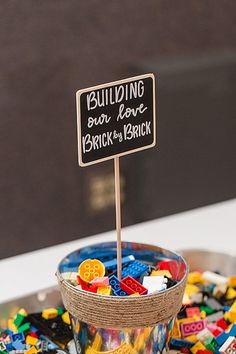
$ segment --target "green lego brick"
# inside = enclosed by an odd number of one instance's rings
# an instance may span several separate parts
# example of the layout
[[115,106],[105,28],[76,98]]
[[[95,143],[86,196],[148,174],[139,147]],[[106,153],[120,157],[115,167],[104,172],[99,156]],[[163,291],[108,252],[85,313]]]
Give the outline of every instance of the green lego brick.
[[17,313],[15,320],[14,318],[14,323],[17,327],[21,326],[21,325],[25,318],[26,317],[21,314]]
[[22,333],[22,332],[26,334],[30,332],[30,322],[29,324],[28,322],[24,324],[18,328],[18,332],[21,333]]
[[200,311],[205,311],[207,316],[215,312],[215,310],[214,310],[208,306],[200,306]]

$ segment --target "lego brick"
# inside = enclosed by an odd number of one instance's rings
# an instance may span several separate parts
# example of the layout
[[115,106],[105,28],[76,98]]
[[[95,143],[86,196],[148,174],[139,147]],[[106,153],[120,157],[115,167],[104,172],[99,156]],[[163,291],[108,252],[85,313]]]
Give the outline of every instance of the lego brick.
[[126,267],[122,270],[122,279],[129,275],[130,276],[134,278],[136,278],[140,276],[143,273],[149,269],[149,266],[143,263],[136,260],[135,261],[131,263]]
[[126,293],[130,295],[137,292],[141,295],[147,294],[148,290],[142,285],[140,283],[130,276],[128,276],[124,278],[120,281],[120,288],[126,292]]
[[208,298],[205,302],[207,306],[208,306],[214,310],[217,311],[223,310],[223,307],[216,299],[212,298]]
[[235,298],[236,298],[236,290],[234,288],[230,287],[227,289],[226,298],[227,300],[231,300]]
[[106,296],[110,296],[111,294],[112,289],[110,285],[106,286],[101,286],[97,288],[97,294],[103,295]]
[[204,328],[204,329],[200,331],[197,335],[197,339],[203,343],[204,345],[206,341],[212,338],[213,338],[213,336],[209,329],[208,328]]
[[183,347],[190,348],[196,343],[192,342],[182,339],[178,339],[172,338],[170,342],[170,345],[171,349],[181,349]]
[[[117,267],[117,259],[112,259],[114,260],[108,261],[103,263],[107,271],[108,270],[115,270]],[[135,261],[135,257],[132,255],[128,255],[130,256],[122,257],[122,266],[131,262]]]
[[65,312],[64,312],[62,316],[61,315],[62,320],[65,324],[70,325],[71,321],[70,322],[70,317],[68,311],[67,311]]
[[223,311],[219,311],[217,312],[216,312],[208,316],[207,317],[208,322],[215,322],[223,317],[224,315]]
[[25,318],[25,316],[18,312],[16,315],[15,319],[14,320],[14,324],[18,327],[22,324]]
[[26,340],[26,344],[28,344],[32,346],[36,346],[36,345],[38,341],[38,339],[29,335],[27,335]]
[[52,319],[58,316],[58,314],[57,309],[53,308],[49,308],[42,311],[42,317],[47,320],[50,319]]
[[190,308],[186,308],[186,314],[188,318],[191,318],[195,316],[200,317],[200,312],[199,307],[188,307]]
[[112,289],[113,295],[118,296],[127,296],[127,293],[123,290],[120,288],[120,283],[118,279],[115,275],[113,275],[109,277],[109,282]]
[[28,323],[25,323],[21,326],[18,328],[18,333],[22,333],[22,331],[25,335],[26,334],[30,332],[30,323],[26,322]]
[[228,281],[227,277],[225,277],[216,273],[210,271],[206,271],[202,273],[202,278],[207,281],[214,284],[218,285],[223,284],[227,284],[228,282]]
[[105,267],[103,263],[100,260],[96,259],[87,259],[81,263],[78,270],[79,276],[82,280],[88,283],[94,279],[98,277],[104,277],[105,273]]
[[201,283],[202,281],[202,276],[200,272],[194,271],[196,272],[189,272],[187,280],[188,283],[191,284]]
[[208,338],[204,344],[207,350],[209,350],[213,352],[214,353],[216,352],[217,348],[217,343],[215,338],[213,336],[212,338]]
[[185,294],[189,295],[190,296],[191,296],[196,293],[198,293],[200,289],[195,285],[191,284],[187,284],[185,290]]
[[223,317],[222,319],[220,319],[216,321],[216,325],[224,330],[226,330],[228,328],[228,324],[227,323],[224,319]]
[[11,341],[13,342],[18,340],[24,342],[25,338],[24,333],[14,333],[16,334],[12,334],[11,337]]
[[179,263],[175,260],[171,260],[169,261],[164,261],[158,262],[157,267],[158,269],[163,270],[168,270],[171,274],[173,279],[178,279],[178,278],[180,271],[180,267]]
[[100,277],[93,279],[91,282],[91,284],[97,287],[108,286],[109,286],[109,278],[107,277]]
[[180,325],[178,319],[176,319],[171,333],[172,338],[181,338]]
[[234,276],[232,276],[228,277],[228,286],[234,288],[236,288],[236,275]]
[[190,351],[194,354],[198,354],[196,353],[200,350],[204,350],[206,349],[204,345],[199,341],[193,345],[190,349]]
[[227,338],[227,339],[224,343],[219,349],[219,353],[224,354],[234,354],[236,351],[235,347],[234,346],[236,342],[236,341],[235,337],[230,336],[230,337]]
[[185,323],[181,323],[181,332],[184,337],[187,336],[194,334],[196,334],[203,330],[206,326],[206,324],[205,320],[199,320],[197,321],[189,322]]
[[83,280],[77,275],[77,280],[80,285],[82,289],[83,290],[95,293],[97,292],[97,287],[93,285],[91,285],[87,283]]
[[224,342],[228,339],[229,336],[226,332],[222,332],[221,334],[216,337],[216,341],[218,345],[218,346],[222,346]]
[[172,276],[170,272],[168,271],[170,270],[153,270],[150,275],[151,276],[164,276],[170,278],[172,278]]
[[148,294],[150,294],[157,291],[165,290],[167,287],[167,278],[166,278],[163,276],[154,276],[156,277],[145,276],[143,280],[143,286],[148,290]]

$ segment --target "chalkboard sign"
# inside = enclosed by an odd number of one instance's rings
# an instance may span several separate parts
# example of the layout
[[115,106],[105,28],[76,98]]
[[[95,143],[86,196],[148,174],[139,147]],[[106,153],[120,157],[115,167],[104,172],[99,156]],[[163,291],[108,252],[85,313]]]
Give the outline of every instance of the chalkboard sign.
[[155,96],[155,79],[153,74],[147,74],[138,76],[81,90],[76,92],[77,106],[78,138],[79,165],[84,166],[89,165],[152,147],[156,144]]

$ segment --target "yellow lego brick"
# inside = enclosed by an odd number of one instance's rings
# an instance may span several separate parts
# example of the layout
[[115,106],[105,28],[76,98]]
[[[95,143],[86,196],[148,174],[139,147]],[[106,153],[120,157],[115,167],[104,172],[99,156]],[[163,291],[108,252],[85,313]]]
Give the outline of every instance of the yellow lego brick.
[[102,295],[107,296],[111,295],[111,290],[112,290],[111,286],[101,286],[97,288],[97,294],[98,294]]
[[26,340],[26,344],[28,344],[32,346],[35,346],[37,344],[38,340],[38,339],[32,336],[28,335],[27,334]]
[[225,312],[223,318],[224,316],[224,319],[229,321],[229,316],[230,318],[229,313],[230,312]]
[[135,297],[140,296],[140,294],[136,292],[137,293],[134,293],[128,296]]
[[195,320],[192,318],[186,318],[188,317],[184,318],[178,320],[179,324],[188,322],[192,322]]
[[236,288],[236,275],[234,276],[232,276],[228,277],[228,286],[231,287]]
[[43,310],[42,315],[43,318],[47,320],[50,319],[57,317],[58,313],[56,309],[54,308],[50,308]]
[[80,278],[84,281],[88,283],[94,279],[98,277],[104,277],[105,273],[105,267],[103,263],[100,260],[96,259],[87,259],[81,263],[78,269],[79,275]]
[[201,283],[203,282],[202,276],[200,272],[194,271],[196,272],[190,272],[188,275],[188,276],[187,280],[188,284],[192,284]]
[[65,311],[61,317],[64,323],[68,324],[69,326],[70,324],[70,319],[69,314],[66,310],[66,313]]
[[193,342],[195,342],[195,344],[198,340],[197,336],[195,335],[190,335],[186,337],[183,339]]
[[172,330],[171,335],[174,338],[181,338],[180,325],[180,323],[178,319],[176,319]]
[[37,350],[35,346],[32,346],[32,347],[23,353],[28,354],[37,354],[38,351]]
[[22,308],[18,311],[19,315],[20,313],[21,315],[26,317],[28,315],[27,311],[23,308]]
[[206,317],[206,312],[205,311],[201,311],[200,313],[200,317],[203,319],[207,318]]
[[106,351],[107,352],[101,351],[103,352],[95,350],[94,349],[90,347],[86,350],[86,354],[131,354],[135,353],[130,345],[126,343],[122,343],[120,346],[112,350]]
[[154,270],[151,272],[151,276],[165,276],[169,278],[173,278],[172,277],[171,273],[167,270]]
[[199,341],[197,341],[195,345],[190,348],[190,351],[194,354],[196,354],[198,350],[206,350],[205,346]]
[[188,294],[184,293],[183,300],[182,301],[183,305],[188,305],[192,304],[192,302],[190,296]]
[[12,331],[13,333],[17,333],[18,331],[17,327],[14,323],[14,320],[13,319],[9,319],[8,322],[8,329]]
[[229,315],[229,319],[231,323],[236,322],[236,299],[230,308],[229,313],[228,311]]
[[92,349],[98,351],[101,349],[102,341],[102,339],[99,333],[96,333],[92,346]]
[[226,298],[227,300],[231,300],[235,298],[236,298],[236,290],[231,287],[229,287],[226,294]]
[[195,285],[191,284],[187,284],[185,290],[185,294],[186,294],[190,296],[194,294],[195,293],[199,292],[200,289]]

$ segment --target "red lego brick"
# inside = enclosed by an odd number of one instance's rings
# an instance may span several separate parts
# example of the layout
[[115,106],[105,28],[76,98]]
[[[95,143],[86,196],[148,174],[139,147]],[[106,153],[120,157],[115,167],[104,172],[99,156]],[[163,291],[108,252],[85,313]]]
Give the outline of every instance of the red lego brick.
[[216,323],[216,325],[224,330],[226,330],[228,327],[228,325],[224,319],[225,318],[223,318],[219,319]]
[[214,352],[207,350],[198,350],[196,354],[211,354]]
[[78,276],[77,277],[78,284],[80,284],[82,289],[86,291],[92,292],[95,293],[97,292],[97,287],[93,285],[90,285],[84,281]]
[[130,276],[129,275],[120,281],[120,288],[126,292],[126,293],[130,295],[137,292],[138,293],[141,295],[147,294],[148,290],[136,280]]
[[157,264],[157,268],[161,270],[169,270],[169,271],[171,274],[173,279],[176,280],[180,278],[180,274],[181,276],[183,271],[181,268],[179,263],[175,260],[171,260],[169,261],[162,261]]
[[190,308],[186,308],[186,313],[188,318],[192,318],[192,317],[196,316],[200,317],[200,312],[199,307],[188,307]]

